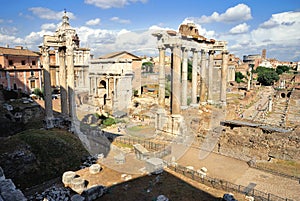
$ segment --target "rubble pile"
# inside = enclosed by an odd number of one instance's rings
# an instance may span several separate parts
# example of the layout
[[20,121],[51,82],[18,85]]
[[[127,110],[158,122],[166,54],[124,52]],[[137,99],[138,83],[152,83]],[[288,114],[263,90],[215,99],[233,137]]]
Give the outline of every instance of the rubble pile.
[[64,201],[69,201],[71,197],[70,193],[70,189],[68,188],[53,186],[43,191],[45,192],[40,193],[36,193],[36,194],[29,197],[28,196],[28,201],[46,201],[44,200],[51,201],[55,201],[59,200]]

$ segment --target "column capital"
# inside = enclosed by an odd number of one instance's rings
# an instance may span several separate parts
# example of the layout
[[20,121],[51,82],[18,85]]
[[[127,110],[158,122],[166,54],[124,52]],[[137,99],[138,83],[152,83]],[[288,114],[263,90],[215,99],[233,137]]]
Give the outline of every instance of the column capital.
[[222,54],[229,54],[229,51],[228,50],[224,50],[223,49]]
[[158,48],[158,50],[165,50],[166,48],[166,46],[164,45],[159,45]]
[[186,52],[191,50],[191,48],[189,47],[182,47],[184,46],[181,47],[182,51]]
[[201,53],[204,54],[208,53],[208,50],[206,49],[201,49]]
[[199,50],[196,48],[191,48],[191,51],[194,53],[196,53],[200,51],[201,50]]
[[172,49],[177,48],[181,48],[183,46],[181,44],[175,43],[174,44],[170,44],[170,48]]
[[213,54],[211,55],[215,54],[216,51],[214,50],[210,50],[208,52],[210,55]]

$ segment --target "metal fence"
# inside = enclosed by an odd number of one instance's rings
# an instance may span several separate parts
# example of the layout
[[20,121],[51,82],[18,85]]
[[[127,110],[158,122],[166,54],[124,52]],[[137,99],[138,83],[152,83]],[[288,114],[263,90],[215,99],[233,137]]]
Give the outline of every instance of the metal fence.
[[163,149],[166,148],[166,145],[164,144],[154,142],[147,140],[143,140],[134,138],[124,137],[118,137],[114,139],[114,142],[117,142],[130,145],[139,144],[140,144],[147,149],[150,150],[158,151]]
[[176,166],[168,165],[168,168],[187,177],[205,185],[218,189],[220,189],[226,191],[232,191],[251,196],[257,201],[292,201],[292,199],[284,198],[275,195],[270,193],[267,193],[257,190],[254,188],[247,186],[239,185],[229,182],[225,180],[213,178],[208,176],[201,176],[200,174],[193,170],[187,168],[183,166],[177,165]]

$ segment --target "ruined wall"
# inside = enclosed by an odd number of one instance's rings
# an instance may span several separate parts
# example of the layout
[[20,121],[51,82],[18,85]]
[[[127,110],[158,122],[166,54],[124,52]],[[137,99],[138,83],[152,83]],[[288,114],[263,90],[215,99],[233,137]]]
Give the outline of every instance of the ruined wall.
[[229,156],[247,161],[252,159],[261,160],[268,160],[271,156],[278,159],[289,160],[300,160],[299,150],[300,148],[300,128],[299,128],[292,132],[286,133],[264,133],[260,128],[242,127],[236,127],[232,129],[229,127],[225,127],[225,130],[221,136],[219,140],[219,146],[216,146],[215,150],[222,154]]

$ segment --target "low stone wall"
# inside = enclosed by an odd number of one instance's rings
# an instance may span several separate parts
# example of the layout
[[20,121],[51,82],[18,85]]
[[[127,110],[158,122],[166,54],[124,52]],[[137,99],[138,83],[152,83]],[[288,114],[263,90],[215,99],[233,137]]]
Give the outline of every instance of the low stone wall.
[[18,189],[16,187],[11,179],[6,179],[2,168],[0,166],[0,201],[27,201],[27,200],[23,193]]
[[270,133],[264,133],[261,128],[245,127],[233,127],[232,129],[229,127],[225,127],[225,130],[219,139],[218,146],[215,147],[215,151],[225,155],[229,156],[243,160],[248,161],[252,159],[261,160],[269,160],[270,157],[284,160],[300,160],[299,150],[300,148],[300,128],[291,132],[283,133],[276,132]]

